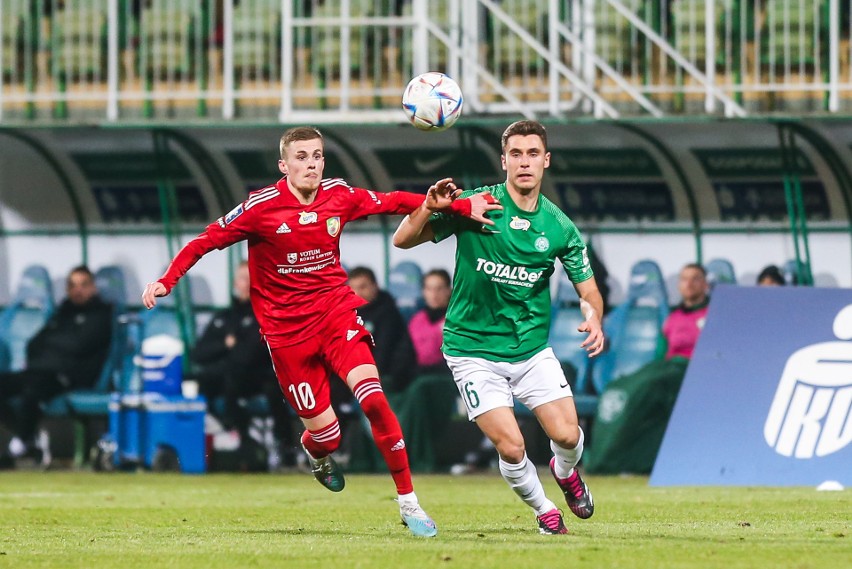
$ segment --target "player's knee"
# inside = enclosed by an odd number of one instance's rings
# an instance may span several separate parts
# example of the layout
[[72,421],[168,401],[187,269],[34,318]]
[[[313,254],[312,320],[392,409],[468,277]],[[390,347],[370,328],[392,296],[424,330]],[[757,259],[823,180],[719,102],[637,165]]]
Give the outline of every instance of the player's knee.
[[554,443],[560,447],[568,450],[573,449],[579,444],[579,430],[575,427],[573,428],[568,428],[560,430],[560,432],[554,434],[551,439]]
[[521,462],[525,455],[525,446],[522,440],[520,441],[515,441],[505,440],[495,444],[498,453],[503,460],[512,464],[517,464]]

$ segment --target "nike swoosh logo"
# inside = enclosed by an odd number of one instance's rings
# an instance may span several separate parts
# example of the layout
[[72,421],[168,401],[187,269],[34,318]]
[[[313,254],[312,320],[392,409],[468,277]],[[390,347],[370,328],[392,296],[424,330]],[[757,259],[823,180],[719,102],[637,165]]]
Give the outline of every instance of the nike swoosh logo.
[[565,384],[560,384],[559,386],[560,388],[564,388],[568,386],[568,382],[563,383]]
[[415,158],[414,165],[418,171],[426,173],[436,170],[446,165],[454,159],[456,155],[449,153],[432,159]]

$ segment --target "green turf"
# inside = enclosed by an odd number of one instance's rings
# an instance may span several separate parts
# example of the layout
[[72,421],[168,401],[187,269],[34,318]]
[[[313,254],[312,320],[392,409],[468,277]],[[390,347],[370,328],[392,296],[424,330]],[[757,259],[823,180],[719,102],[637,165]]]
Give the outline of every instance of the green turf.
[[[664,567],[840,569],[852,567],[852,494],[848,492],[817,492],[812,489],[649,488],[645,478],[587,478],[596,498],[597,511],[591,520],[581,521],[568,514],[569,536],[539,536],[532,514],[515,496],[497,474],[470,477],[418,476],[415,481],[422,504],[438,522],[440,533],[436,539],[414,539],[400,523],[389,476],[348,476],[346,489],[340,494],[329,493],[308,475],[225,475],[189,476],[152,474],[36,473],[0,473],[0,567],[203,567],[394,568],[444,567],[473,568],[482,567],[545,568]],[[552,500],[560,497],[546,471],[541,473]]]

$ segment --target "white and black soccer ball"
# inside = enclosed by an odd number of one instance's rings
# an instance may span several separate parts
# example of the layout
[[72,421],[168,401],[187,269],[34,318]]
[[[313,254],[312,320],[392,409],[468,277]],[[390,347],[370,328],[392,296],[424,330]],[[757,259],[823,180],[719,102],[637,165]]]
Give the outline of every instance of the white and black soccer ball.
[[440,72],[427,72],[413,78],[405,89],[402,100],[402,106],[410,122],[417,128],[424,131],[439,132],[451,127],[461,115],[463,104],[463,98],[461,90],[457,83],[450,77]]

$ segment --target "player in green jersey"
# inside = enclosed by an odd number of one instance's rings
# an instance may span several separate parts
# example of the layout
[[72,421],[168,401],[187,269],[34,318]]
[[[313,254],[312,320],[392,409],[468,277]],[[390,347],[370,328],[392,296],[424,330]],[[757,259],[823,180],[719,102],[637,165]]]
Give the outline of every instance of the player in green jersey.
[[393,238],[395,246],[409,248],[428,241],[439,241],[455,233],[457,238],[454,288],[446,318],[442,348],[471,420],[475,422],[498,450],[501,475],[522,500],[534,509],[542,534],[567,534],[560,510],[546,496],[534,466],[527,457],[523,438],[512,409],[514,397],[532,410],[551,442],[551,471],[572,512],[583,520],[593,515],[594,505],[591,493],[575,467],[582,455],[584,435],[578,421],[570,386],[548,342],[550,311],[549,279],[558,258],[574,285],[582,302],[580,307],[585,319],[577,330],[589,334],[581,345],[591,358],[602,352],[604,341],[602,326],[603,301],[590,267],[586,247],[571,219],[541,193],[542,177],[550,162],[545,128],[535,120],[514,122],[503,132],[501,163],[507,174],[506,182],[465,192],[461,196],[489,193],[503,208],[488,212],[493,225],[485,225],[430,212],[422,207],[404,219]]

